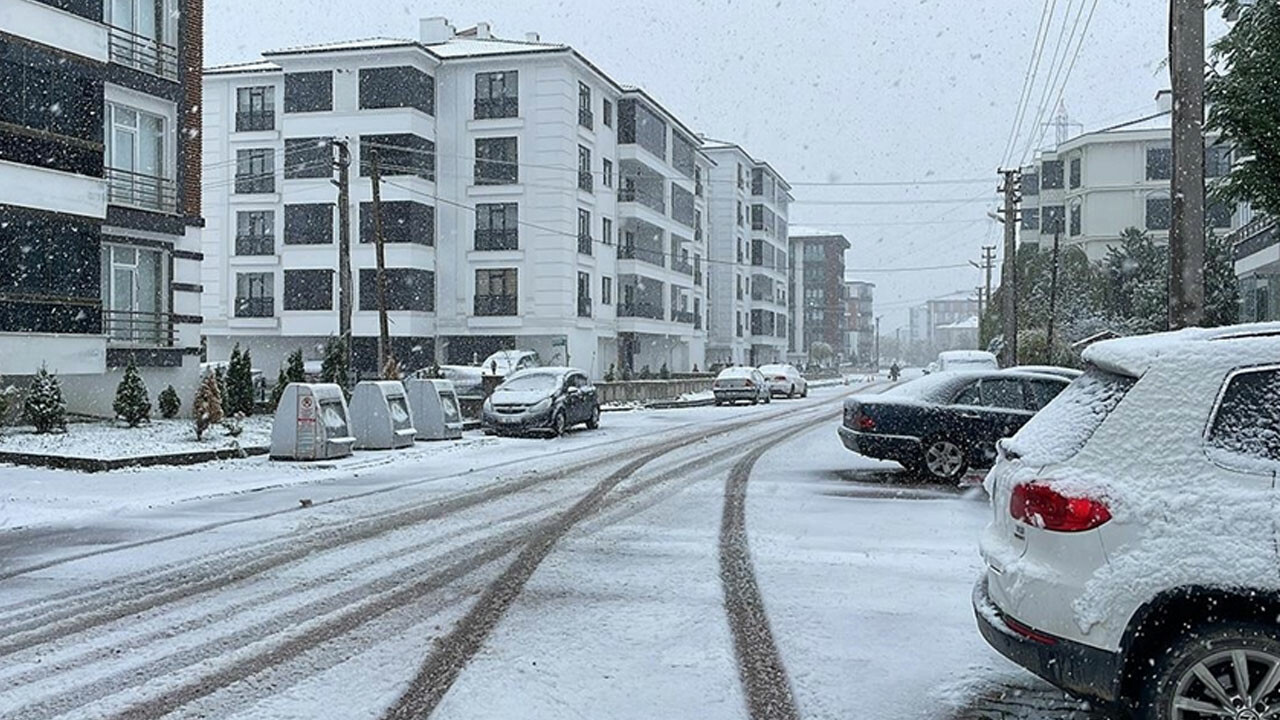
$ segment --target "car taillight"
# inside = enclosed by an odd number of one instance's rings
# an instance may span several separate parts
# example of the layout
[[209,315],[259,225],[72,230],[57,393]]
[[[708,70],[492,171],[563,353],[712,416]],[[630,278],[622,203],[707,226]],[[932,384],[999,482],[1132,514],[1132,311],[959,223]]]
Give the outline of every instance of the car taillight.
[[1056,532],[1080,532],[1096,528],[1108,522],[1112,517],[1106,505],[1100,501],[1090,498],[1065,496],[1044,483],[1016,484],[1011,495],[1009,511],[1014,519],[1032,526]]
[[874,429],[876,425],[875,421],[870,417],[859,412],[855,418],[857,429],[865,431],[869,431]]
[[774,378],[772,378],[776,381],[785,381],[788,379],[784,376],[778,376]]
[[745,387],[754,387],[754,385],[753,381],[749,380],[745,380],[744,383]]

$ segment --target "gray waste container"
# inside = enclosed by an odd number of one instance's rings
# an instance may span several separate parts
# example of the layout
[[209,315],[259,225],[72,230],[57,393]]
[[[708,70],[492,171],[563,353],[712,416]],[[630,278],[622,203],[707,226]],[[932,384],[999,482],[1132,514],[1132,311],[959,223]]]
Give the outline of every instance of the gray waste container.
[[412,413],[402,383],[398,381],[361,381],[355,386],[351,403],[351,415],[357,449],[393,449],[413,446],[415,433]]
[[405,382],[405,387],[417,431],[417,440],[440,440],[462,438],[463,424],[458,401],[452,381],[440,379],[412,379]]
[[319,460],[351,456],[355,438],[351,435],[348,410],[342,390],[337,384],[318,384],[292,383],[286,386],[276,410],[273,422],[270,458],[274,460]]

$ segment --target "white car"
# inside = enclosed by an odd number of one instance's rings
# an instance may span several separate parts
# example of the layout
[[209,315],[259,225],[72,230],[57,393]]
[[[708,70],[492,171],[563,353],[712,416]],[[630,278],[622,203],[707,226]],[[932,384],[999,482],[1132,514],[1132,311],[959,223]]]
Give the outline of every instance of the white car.
[[764,377],[772,394],[785,396],[789,398],[800,397],[807,397],[807,382],[798,369],[789,364],[767,364],[759,367],[759,371]]
[[999,365],[996,356],[990,352],[975,350],[952,350],[939,353],[937,364],[937,371],[998,369]]
[[771,393],[768,384],[758,368],[746,366],[731,366],[720,371],[712,387],[716,405],[733,404],[744,399],[753,405],[771,402]]
[[480,368],[483,375],[488,376],[506,377],[522,370],[541,366],[538,353],[531,350],[502,350],[493,353],[481,363]]
[[987,568],[973,595],[981,633],[999,652],[1060,687],[1150,719],[1221,717],[1254,720],[1280,715],[1280,383],[1280,323],[1184,331],[1100,342],[1084,351],[1087,371],[999,448],[999,458],[986,480],[994,518],[982,536],[981,551]]

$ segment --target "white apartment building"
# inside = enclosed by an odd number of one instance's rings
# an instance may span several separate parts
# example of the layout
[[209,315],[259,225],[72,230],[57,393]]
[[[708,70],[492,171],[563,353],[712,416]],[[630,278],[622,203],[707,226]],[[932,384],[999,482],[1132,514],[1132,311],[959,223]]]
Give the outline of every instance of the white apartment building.
[[69,411],[111,417],[115,387],[127,363],[137,364],[153,397],[172,384],[188,409],[199,374],[199,252],[200,196],[199,114],[190,112],[200,101],[202,0],[137,0],[95,1],[6,0],[0,15],[0,181],[0,348],[0,371],[8,377],[32,375],[43,365],[60,375]]
[[1230,237],[1234,258],[1234,267],[1239,284],[1241,322],[1259,322],[1280,319],[1280,222],[1274,217],[1255,211],[1249,203],[1239,203],[1233,218],[1233,231]]
[[573,364],[599,378],[613,365],[687,371],[704,357],[702,260],[706,256],[701,223],[706,204],[696,179],[711,166],[692,142],[692,133],[641,90],[624,88],[567,45],[495,38],[486,23],[458,32],[442,17],[422,20],[418,39],[375,39],[266,52],[263,61],[207,70],[205,86],[206,227],[203,307],[211,357],[224,357],[236,342],[251,348],[257,365],[271,372],[296,347],[314,359],[327,339],[338,334],[338,212],[331,138],[350,148],[349,230],[351,235],[353,357],[358,371],[375,373],[378,322],[370,172],[373,153],[378,155],[392,353],[407,367],[473,363],[500,348],[534,349],[550,364]]
[[791,334],[799,331],[790,319],[788,217],[790,186],[767,162],[755,159],[740,146],[730,142],[706,139],[702,147],[714,162],[710,177],[711,206],[710,241],[711,310],[707,355],[708,364],[722,365],[735,364],[757,365],[786,360]]
[[[1035,163],[1023,168],[1022,183],[1021,239],[1045,248],[1052,246],[1055,231],[1059,234],[1060,247],[1081,247],[1091,261],[1104,258],[1109,246],[1117,244],[1120,233],[1131,226],[1147,231],[1157,242],[1167,242],[1172,215],[1170,193],[1172,158],[1168,96],[1162,92],[1157,98],[1157,111],[1149,116],[1070,139],[1053,149],[1039,152]],[[1230,150],[1212,145],[1212,136],[1206,142],[1206,177],[1210,179],[1225,174],[1230,168]],[[1231,210],[1227,205],[1211,205],[1207,210],[1207,221],[1224,233],[1230,228]]]

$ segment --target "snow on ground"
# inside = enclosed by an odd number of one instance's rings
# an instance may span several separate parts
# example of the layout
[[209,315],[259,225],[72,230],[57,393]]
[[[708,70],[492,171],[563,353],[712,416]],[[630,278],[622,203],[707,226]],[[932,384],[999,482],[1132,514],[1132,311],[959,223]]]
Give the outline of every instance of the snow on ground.
[[253,416],[243,420],[239,436],[231,436],[221,424],[207,430],[203,441],[196,441],[193,421],[182,419],[156,419],[133,428],[116,421],[70,422],[65,433],[34,434],[32,428],[21,426],[0,430],[0,451],[71,457],[114,459],[151,455],[185,453],[217,449],[269,445],[272,420],[270,416]]

